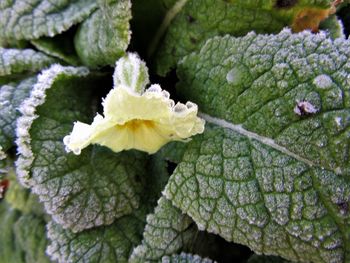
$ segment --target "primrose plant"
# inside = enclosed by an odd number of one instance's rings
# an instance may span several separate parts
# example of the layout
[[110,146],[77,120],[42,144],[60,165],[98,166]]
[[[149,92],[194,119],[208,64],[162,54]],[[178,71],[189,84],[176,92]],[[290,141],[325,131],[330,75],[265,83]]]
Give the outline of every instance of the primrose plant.
[[0,1],[0,261],[8,263],[45,263],[184,262],[188,263],[235,262],[253,263],[272,262],[292,262],[337,263],[350,262],[350,22],[350,0],[148,0],[56,0]]
[[91,125],[79,122],[75,122],[72,134],[63,138],[68,151],[72,151],[76,154],[80,154],[80,151],[91,143],[94,143],[106,146],[116,152],[124,150],[135,149],[147,152],[151,154],[156,152],[164,145],[170,141],[175,140],[183,140],[193,135],[204,132],[204,120],[196,117],[198,109],[196,104],[189,102],[185,104],[179,103],[175,104],[170,98],[169,92],[162,90],[160,86],[156,84],[151,85],[146,91],[145,86],[149,82],[147,69],[144,63],[134,54],[128,54],[128,56],[120,59],[117,63],[113,78],[115,87],[109,92],[103,102],[104,117],[98,114]]

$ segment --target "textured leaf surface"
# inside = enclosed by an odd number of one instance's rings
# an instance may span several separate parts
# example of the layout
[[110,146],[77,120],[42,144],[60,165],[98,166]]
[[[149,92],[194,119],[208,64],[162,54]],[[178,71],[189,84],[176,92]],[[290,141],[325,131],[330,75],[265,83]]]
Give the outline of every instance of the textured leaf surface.
[[18,83],[10,83],[6,85],[0,86],[0,145],[3,151],[7,151],[9,148],[13,146],[15,138],[15,134],[16,120],[20,114],[18,110],[19,105],[29,96],[32,86],[36,81],[36,77],[32,77],[23,80]]
[[[209,40],[199,54],[194,54],[186,58],[181,65],[179,91],[189,99],[193,99],[205,113],[221,118],[214,118],[204,113],[203,118],[216,125],[206,127],[206,134],[193,140],[165,190],[165,196],[172,200],[173,204],[194,219],[200,229],[219,234],[227,240],[247,245],[256,252],[281,256],[291,260],[303,262],[345,262],[349,260],[349,228],[350,218],[349,207],[350,195],[348,147],[349,141],[349,58],[349,43],[344,40],[331,41],[320,35],[305,33],[293,35],[287,30],[275,36],[259,36],[252,34],[242,38],[225,37]],[[305,112],[300,117],[295,107],[298,100],[310,102],[316,109],[315,113]]]
[[184,253],[182,253],[177,255],[167,256],[163,257],[161,262],[164,263],[213,263],[213,261],[209,259],[205,258],[204,259],[197,255],[188,254]]
[[254,31],[258,33],[266,33],[277,32],[284,27],[289,25],[300,31],[306,28],[310,29],[317,28],[319,21],[327,17],[332,1],[328,0],[324,0],[312,1],[308,0],[300,1],[280,1],[280,7],[275,1],[267,0],[255,1],[237,0],[233,1],[213,0],[179,0],[168,12],[159,31],[160,35],[166,28],[167,30],[159,48],[156,47],[157,41],[161,39],[158,34],[151,50],[157,50],[156,61],[156,68],[158,73],[164,75],[168,72],[170,68],[175,66],[179,59],[197,49],[209,38],[218,35],[230,34],[236,36],[240,36],[244,35],[250,31]]
[[6,49],[0,47],[0,77],[13,74],[22,74],[32,72],[36,72],[43,68],[52,64],[55,60],[40,52],[37,52],[31,49],[22,49],[24,50],[16,49]]
[[178,165],[165,190],[165,194],[175,205],[194,219],[200,229],[218,234],[227,240],[247,245],[256,252],[268,254],[279,255],[292,260],[304,262],[312,261],[317,262],[341,262],[348,257],[349,242],[348,238],[349,212],[348,207],[350,191],[350,186],[348,180],[329,171],[311,167],[306,164],[270,147],[259,141],[241,135],[229,128],[225,129],[218,127],[212,128],[208,127],[205,136],[194,139],[184,156],[183,162]]
[[131,32],[129,30],[129,21],[131,18],[131,0],[98,0],[99,6],[100,8],[93,13],[80,27],[75,38],[75,45],[79,56],[85,65],[93,67],[109,65],[114,65],[115,61],[124,54],[129,44]]
[[54,2],[47,0],[29,0],[27,1],[3,1],[0,5],[0,45],[4,45],[8,42],[12,42],[16,40],[27,39],[25,40],[36,39],[42,36],[49,36],[51,37],[68,29],[73,25],[80,22],[86,18],[97,6],[95,0],[72,0],[74,1],[59,0]]
[[[62,224],[64,228],[71,228],[74,232],[100,225],[110,224],[117,218],[123,215],[128,214],[138,207],[142,181],[146,172],[145,165],[145,155],[134,152],[116,154],[102,147],[91,147],[78,156],[66,153],[62,142],[63,138],[71,129],[73,121],[77,119],[87,121],[92,114],[90,107],[92,88],[101,80],[92,76],[87,76],[88,72],[86,68],[76,68],[54,65],[39,76],[30,97],[22,104],[21,109],[23,116],[19,119],[17,129],[20,157],[17,163],[17,173],[22,184],[31,186],[33,192],[39,196],[40,201],[44,203],[47,213],[51,214],[56,222]],[[58,104],[56,98],[61,98]]]
[[61,34],[52,38],[50,37],[43,37],[39,39],[32,40],[31,43],[39,50],[53,57],[60,59],[68,64],[76,66],[76,65],[81,64],[74,48],[74,45],[72,37],[70,34]]
[[2,262],[11,263],[45,263],[50,262],[45,253],[46,244],[47,242],[45,234],[45,223],[42,218],[29,214],[23,215],[17,210],[12,208],[5,202],[1,202],[0,207],[0,254]]
[[158,262],[166,255],[171,255],[177,252],[192,240],[194,235],[197,230],[192,221],[188,216],[183,214],[180,210],[174,207],[171,203],[163,197],[158,201],[158,205],[153,214],[147,216],[147,224],[144,231],[142,244],[135,248],[130,258],[129,262]]
[[[277,144],[285,148],[310,164],[320,166],[348,176],[350,172],[349,147],[350,139],[350,102],[349,98],[350,86],[350,42],[343,39],[330,40],[323,34],[314,35],[307,32],[293,35],[286,30],[275,36],[250,34],[242,38],[225,37],[212,39],[202,48],[200,53],[187,57],[180,66],[179,73],[181,82],[177,88],[183,96],[199,104],[199,108],[205,113],[228,121],[256,134],[273,140]],[[301,102],[311,105],[313,109],[304,109]]]
[[110,226],[106,226],[84,231],[80,233],[74,233],[69,230],[64,230],[58,225],[52,222],[48,224],[48,237],[51,241],[51,244],[47,247],[47,252],[50,256],[52,260],[55,260],[60,263],[78,263],[85,262],[104,263],[127,262],[127,260],[133,247],[139,243],[141,238],[141,233],[144,226],[143,215],[136,213],[120,218]]

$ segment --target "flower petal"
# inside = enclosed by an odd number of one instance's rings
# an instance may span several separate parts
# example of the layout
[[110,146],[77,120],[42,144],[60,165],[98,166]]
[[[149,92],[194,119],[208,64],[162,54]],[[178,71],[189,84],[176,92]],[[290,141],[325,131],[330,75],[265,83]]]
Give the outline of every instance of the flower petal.
[[142,95],[136,93],[120,85],[119,87],[112,89],[104,101],[104,113],[105,117],[113,119],[116,123],[121,124],[134,119],[157,119],[168,118],[171,113],[170,100],[161,92],[149,92],[148,90]]
[[[116,152],[131,149],[135,149],[148,152],[153,153],[170,141],[177,140],[184,141],[191,136],[203,132],[205,121],[197,117],[198,109],[197,105],[191,102],[185,104],[179,103],[175,105],[174,101],[170,99],[170,94],[166,91],[162,90],[158,83],[153,85],[143,92],[138,92],[119,81],[116,87],[111,90],[103,102],[104,112],[104,117],[100,115],[96,116],[92,124],[88,125],[80,122],[76,122],[70,135],[65,137],[64,142],[68,149],[77,154],[84,148],[91,143],[99,144],[108,147]],[[119,64],[118,72],[122,75],[123,69]],[[133,57],[134,64],[136,58]]]

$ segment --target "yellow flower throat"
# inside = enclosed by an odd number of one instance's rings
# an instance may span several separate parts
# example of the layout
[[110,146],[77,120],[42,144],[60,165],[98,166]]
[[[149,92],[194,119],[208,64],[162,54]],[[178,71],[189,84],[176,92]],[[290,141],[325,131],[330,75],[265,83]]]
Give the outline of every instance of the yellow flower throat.
[[145,120],[135,119],[130,121],[129,121],[122,125],[116,125],[116,128],[119,129],[127,129],[132,131],[135,132],[141,128],[147,128],[151,129],[154,128],[155,124],[154,121],[149,120]]

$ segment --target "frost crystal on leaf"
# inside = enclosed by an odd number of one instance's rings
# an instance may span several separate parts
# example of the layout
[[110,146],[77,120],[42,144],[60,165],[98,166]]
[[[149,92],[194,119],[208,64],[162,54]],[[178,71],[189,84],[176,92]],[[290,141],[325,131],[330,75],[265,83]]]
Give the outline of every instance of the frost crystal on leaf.
[[297,115],[302,116],[315,113],[318,111],[314,106],[314,105],[307,101],[297,101],[297,105],[295,106],[294,111]]
[[33,87],[30,97],[23,101],[18,110],[23,114],[17,121],[16,133],[17,137],[16,142],[20,156],[16,162],[16,172],[21,183],[26,186],[30,186],[29,179],[29,168],[34,160],[34,156],[30,146],[31,139],[29,134],[29,130],[34,120],[38,117],[35,113],[35,108],[45,103],[45,91],[50,88],[57,77],[62,74],[72,74],[70,75],[78,74],[85,77],[89,72],[87,68],[62,67],[61,65],[55,64],[48,69],[43,71],[41,75],[38,76],[38,81]]
[[314,79],[313,84],[315,84],[318,88],[323,89],[330,88],[333,82],[331,78],[327,75],[325,74],[323,74],[318,76]]
[[198,108],[196,104],[189,102],[185,104],[179,103],[175,105],[174,101],[169,98],[170,94],[161,88],[158,84],[154,84],[144,91],[144,86],[148,81],[147,68],[139,58],[133,54],[129,54],[128,56],[118,61],[116,65],[116,72],[114,76],[115,87],[111,90],[103,102],[104,110],[104,117],[98,114],[91,125],[80,122],[76,122],[70,135],[66,136],[64,139],[67,151],[72,151],[76,154],[80,154],[81,149],[85,148],[90,144],[99,144],[108,147],[114,151],[119,152],[123,150],[136,149],[150,153],[154,153],[167,143],[174,140],[181,141],[193,135],[204,132],[204,120],[197,117]]

